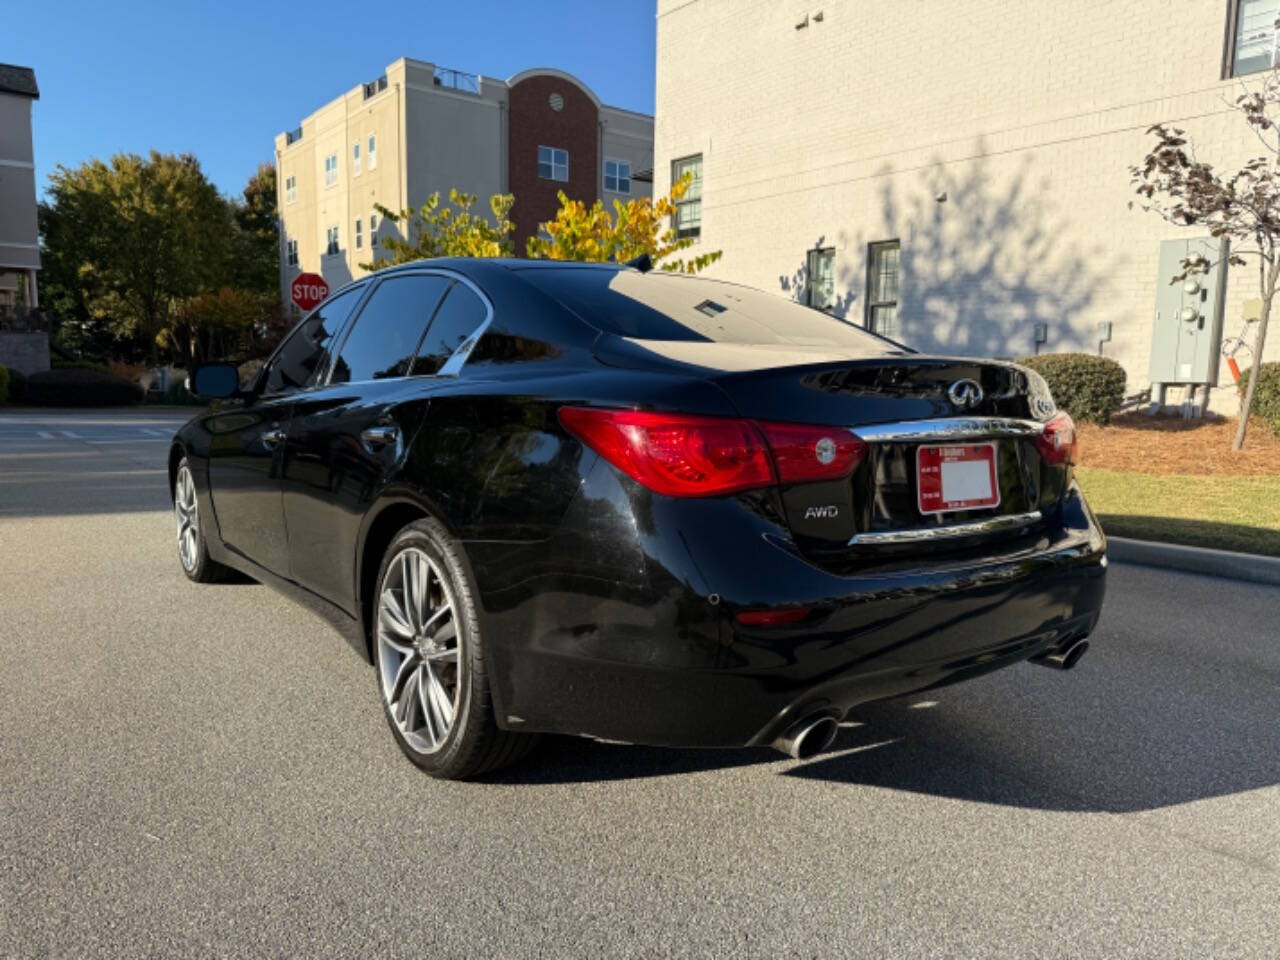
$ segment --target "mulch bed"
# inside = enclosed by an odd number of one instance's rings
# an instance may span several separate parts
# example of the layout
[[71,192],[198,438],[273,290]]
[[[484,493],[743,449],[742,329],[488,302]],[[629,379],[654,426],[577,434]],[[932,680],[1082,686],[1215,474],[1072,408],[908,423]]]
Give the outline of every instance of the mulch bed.
[[1161,475],[1166,474],[1229,475],[1241,476],[1280,475],[1280,440],[1262,420],[1251,419],[1244,450],[1238,452],[1231,450],[1238,419],[1207,416],[1196,421],[1164,416],[1153,417],[1140,413],[1127,413],[1114,418],[1109,426],[1078,424],[1079,465],[1119,471]]

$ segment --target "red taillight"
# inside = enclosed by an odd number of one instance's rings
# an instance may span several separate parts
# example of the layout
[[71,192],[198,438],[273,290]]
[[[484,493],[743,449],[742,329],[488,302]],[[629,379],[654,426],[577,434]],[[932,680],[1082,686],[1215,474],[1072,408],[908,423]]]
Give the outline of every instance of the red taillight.
[[1076,431],[1073,420],[1065,411],[1060,411],[1044,425],[1042,433],[1036,437],[1036,445],[1045,461],[1051,464],[1071,464],[1075,462],[1077,447]]
[[774,485],[833,480],[849,476],[868,452],[867,444],[844,428],[741,420],[670,413],[571,407],[562,407],[558,413],[564,427],[630,477],[658,493],[670,496],[709,496]]
[[753,426],[744,420],[652,412],[565,407],[558,410],[562,425],[621,471],[655,492],[669,496],[688,497],[716,495],[771,485],[776,481],[763,440]]
[[774,627],[795,624],[807,618],[812,613],[812,608],[808,606],[739,611],[735,616],[736,620],[744,626],[765,627]]
[[868,452],[867,444],[846,429],[796,424],[762,422],[758,425],[765,435],[777,469],[780,482],[785,484],[837,479],[850,475]]

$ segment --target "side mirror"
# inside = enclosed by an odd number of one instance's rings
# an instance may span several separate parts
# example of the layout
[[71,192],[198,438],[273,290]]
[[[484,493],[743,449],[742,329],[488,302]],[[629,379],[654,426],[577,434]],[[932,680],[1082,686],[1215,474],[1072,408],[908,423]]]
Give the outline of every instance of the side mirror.
[[192,394],[203,399],[211,399],[228,398],[236,395],[239,391],[239,374],[236,364],[222,362],[213,362],[200,365],[187,380],[187,388]]

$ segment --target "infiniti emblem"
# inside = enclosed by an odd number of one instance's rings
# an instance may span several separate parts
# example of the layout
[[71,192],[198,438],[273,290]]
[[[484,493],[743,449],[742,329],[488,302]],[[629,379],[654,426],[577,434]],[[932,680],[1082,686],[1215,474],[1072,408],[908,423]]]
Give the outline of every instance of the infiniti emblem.
[[829,437],[823,437],[815,444],[815,455],[818,462],[824,465],[828,465],[834,461],[836,456],[837,451],[835,442]]
[[984,392],[982,388],[976,381],[969,379],[956,380],[948,389],[947,395],[953,405],[960,409],[976,407],[983,400]]

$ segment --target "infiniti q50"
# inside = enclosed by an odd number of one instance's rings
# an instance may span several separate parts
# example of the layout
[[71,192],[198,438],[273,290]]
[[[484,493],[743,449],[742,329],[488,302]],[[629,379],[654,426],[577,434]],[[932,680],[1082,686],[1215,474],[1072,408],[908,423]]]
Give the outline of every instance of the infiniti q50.
[[369,661],[391,732],[406,756],[437,777],[472,777],[515,760],[544,732],[671,746],[774,745],[799,758],[827,748],[842,717],[857,704],[939,686],[1027,660],[1066,669],[1083,655],[1103,602],[1107,544],[1072,475],[1076,430],[1038,375],[1013,363],[920,354],[846,321],[744,286],[624,266],[505,260],[434,260],[386,270],[344,286],[299,322],[250,383],[240,383],[233,365],[209,363],[192,372],[193,390],[216,402],[177,433],[168,459],[180,562],[190,580],[208,582],[234,569],[311,601],[344,625]]

